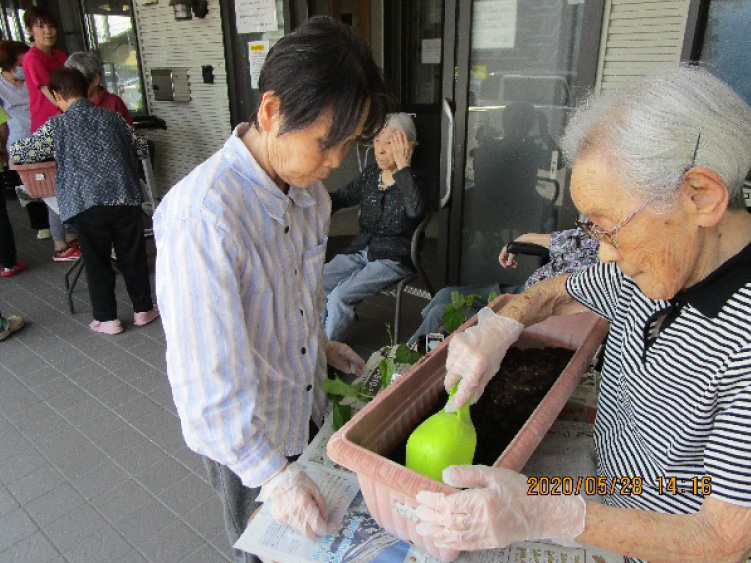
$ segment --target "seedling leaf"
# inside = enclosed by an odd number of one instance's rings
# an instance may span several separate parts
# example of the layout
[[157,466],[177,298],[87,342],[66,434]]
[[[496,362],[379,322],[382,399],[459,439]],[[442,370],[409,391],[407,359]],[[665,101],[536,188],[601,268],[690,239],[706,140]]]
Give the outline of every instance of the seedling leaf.
[[332,424],[334,431],[338,430],[352,418],[352,407],[349,405],[341,405],[339,396],[334,396],[332,398],[333,406],[332,411],[333,417]]
[[463,324],[466,320],[464,314],[461,310],[457,310],[452,308],[448,309],[449,306],[447,305],[447,309],[444,313],[442,320],[446,330],[449,334],[453,332]]
[[454,308],[459,309],[463,307],[465,302],[464,295],[457,291],[451,291],[451,304]]
[[358,393],[356,389],[339,378],[337,375],[334,379],[328,379],[324,380],[324,390],[330,395],[336,397],[342,397],[346,396],[356,398],[358,397]]
[[398,364],[406,364],[411,365],[418,361],[422,356],[419,352],[412,350],[405,344],[400,344],[397,348],[395,352],[395,362]]
[[379,361],[378,367],[381,379],[381,388],[384,389],[390,384],[394,373],[396,372],[396,366],[393,360],[386,358]]

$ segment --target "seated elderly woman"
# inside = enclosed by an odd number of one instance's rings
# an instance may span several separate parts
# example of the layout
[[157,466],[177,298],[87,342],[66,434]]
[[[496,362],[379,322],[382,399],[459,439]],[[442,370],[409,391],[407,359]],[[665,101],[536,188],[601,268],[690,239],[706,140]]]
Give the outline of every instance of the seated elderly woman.
[[332,212],[360,204],[359,232],[344,252],[336,256],[324,266],[323,280],[327,303],[323,316],[327,337],[336,341],[343,339],[348,325],[354,317],[355,306],[367,297],[405,277],[413,271],[410,252],[412,236],[425,214],[426,202],[419,177],[410,165],[416,138],[415,125],[410,115],[403,113],[389,114],[387,124],[374,141],[376,164],[368,166],[353,182],[331,194]]
[[[572,164],[571,195],[579,211],[588,218],[581,225],[600,241],[600,265],[541,282],[512,300],[496,314],[485,308],[477,325],[452,339],[447,359],[447,389],[462,377],[454,405],[477,399],[523,328],[555,314],[568,314],[589,308],[610,321],[594,435],[599,473],[614,489],[604,496],[604,504],[586,502],[579,496],[527,496],[527,478],[509,470],[467,466],[452,466],[443,473],[446,484],[467,489],[451,495],[419,492],[417,532],[435,539],[438,545],[462,550],[500,547],[516,541],[546,538],[565,544],[577,540],[637,559],[652,561],[744,561],[751,551],[751,231],[751,217],[744,208],[742,183],[751,166],[751,110],[730,88],[701,69],[665,69],[633,87],[594,100],[574,114],[563,140],[564,153]],[[622,490],[620,478],[642,477],[642,490]]]

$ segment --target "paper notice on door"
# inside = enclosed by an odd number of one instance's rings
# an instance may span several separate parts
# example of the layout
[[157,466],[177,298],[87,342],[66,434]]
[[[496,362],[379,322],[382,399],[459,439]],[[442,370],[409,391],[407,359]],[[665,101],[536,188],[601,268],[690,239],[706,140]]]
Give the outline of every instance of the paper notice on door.
[[266,57],[269,51],[269,41],[253,41],[248,43],[248,49],[249,67],[251,79],[251,87],[257,90],[260,72]]
[[515,47],[515,39],[517,16],[517,0],[476,0],[473,5],[471,49],[490,49],[511,48]]
[[276,31],[278,28],[276,5],[276,0],[235,0],[236,26],[238,34],[246,33],[270,31]]
[[441,41],[440,37],[435,39],[422,39],[421,62],[423,64],[440,64],[441,60]]

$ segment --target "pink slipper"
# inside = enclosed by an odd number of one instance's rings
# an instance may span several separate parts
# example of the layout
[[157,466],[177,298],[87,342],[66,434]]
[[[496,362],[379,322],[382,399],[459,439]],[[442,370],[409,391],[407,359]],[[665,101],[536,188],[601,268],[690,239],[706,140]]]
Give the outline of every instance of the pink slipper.
[[143,326],[151,322],[159,316],[159,311],[157,306],[154,306],[150,311],[142,312],[134,312],[134,326]]
[[102,322],[94,320],[89,325],[92,330],[100,333],[112,335],[120,333],[124,330],[122,323],[119,319],[114,319],[116,320]]

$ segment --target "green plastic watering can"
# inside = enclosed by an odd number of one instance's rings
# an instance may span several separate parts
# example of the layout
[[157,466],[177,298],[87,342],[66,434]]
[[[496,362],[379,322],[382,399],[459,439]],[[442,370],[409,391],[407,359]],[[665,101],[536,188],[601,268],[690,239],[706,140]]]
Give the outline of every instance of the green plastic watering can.
[[[477,442],[476,432],[470,417],[469,408],[469,400],[456,412],[452,413],[445,412],[445,408],[422,422],[411,434],[406,444],[406,466],[414,471],[438,481],[442,481],[442,471],[450,465],[465,465],[472,464]],[[452,390],[450,397],[455,393],[458,383]]]

